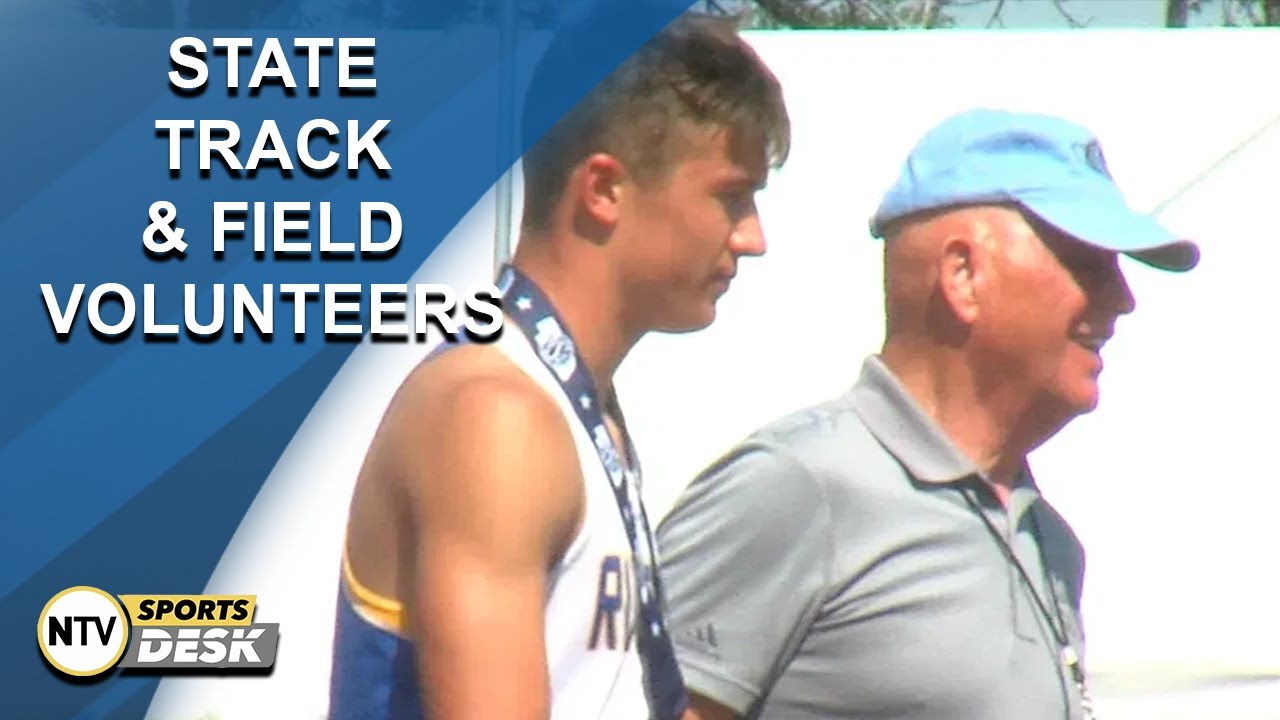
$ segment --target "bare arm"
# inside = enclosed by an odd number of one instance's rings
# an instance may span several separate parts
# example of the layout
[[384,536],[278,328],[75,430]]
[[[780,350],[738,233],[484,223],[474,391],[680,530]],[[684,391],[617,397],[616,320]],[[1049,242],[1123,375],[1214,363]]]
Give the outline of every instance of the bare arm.
[[550,714],[550,702],[544,640],[544,609],[547,573],[576,530],[582,503],[580,471],[568,426],[553,402],[528,382],[498,376],[467,379],[405,419],[404,467],[409,483],[417,546],[410,628],[417,645],[424,711],[434,720],[543,719]]

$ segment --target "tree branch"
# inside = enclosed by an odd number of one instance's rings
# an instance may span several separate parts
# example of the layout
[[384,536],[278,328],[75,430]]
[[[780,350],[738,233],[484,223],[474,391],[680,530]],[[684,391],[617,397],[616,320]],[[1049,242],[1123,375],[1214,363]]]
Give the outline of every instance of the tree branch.
[[1075,28],[1081,28],[1086,27],[1091,23],[1093,19],[1086,21],[1081,21],[1070,13],[1065,6],[1065,0],[1054,0],[1054,5],[1063,18],[1067,21],[1070,27]]
[[1004,25],[1002,17],[1002,13],[1005,5],[1005,0],[996,0],[995,7],[985,26],[986,28],[999,27],[1003,27]]
[[812,18],[805,12],[806,8],[800,5],[784,0],[755,0],[756,4],[777,22],[787,26],[806,26]]
[[921,28],[928,29],[936,27],[942,8],[942,0],[924,0],[923,6],[921,10]]

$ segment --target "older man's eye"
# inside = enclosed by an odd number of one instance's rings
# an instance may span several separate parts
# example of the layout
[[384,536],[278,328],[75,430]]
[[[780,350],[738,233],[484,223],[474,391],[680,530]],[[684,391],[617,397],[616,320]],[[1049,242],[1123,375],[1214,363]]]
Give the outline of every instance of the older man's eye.
[[1063,264],[1072,275],[1078,279],[1082,285],[1090,287],[1099,285],[1108,281],[1120,271],[1117,257],[1109,253],[1081,253],[1062,258]]

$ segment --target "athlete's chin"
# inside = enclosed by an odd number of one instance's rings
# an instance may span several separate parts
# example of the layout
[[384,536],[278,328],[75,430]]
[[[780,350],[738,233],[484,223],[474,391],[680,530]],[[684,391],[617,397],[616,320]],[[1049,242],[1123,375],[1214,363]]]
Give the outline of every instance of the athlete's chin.
[[1099,403],[1100,391],[1096,380],[1090,379],[1083,379],[1060,389],[1058,396],[1061,403],[1073,414],[1077,415],[1090,413],[1096,409]]
[[716,308],[714,302],[708,302],[703,307],[689,308],[678,314],[667,318],[658,326],[653,329],[658,331],[671,334],[685,334],[700,331],[710,326],[716,319]]
[[1098,407],[1099,401],[1099,395],[1095,393],[1089,396],[1080,398],[1074,406],[1079,414],[1085,414],[1093,412]]

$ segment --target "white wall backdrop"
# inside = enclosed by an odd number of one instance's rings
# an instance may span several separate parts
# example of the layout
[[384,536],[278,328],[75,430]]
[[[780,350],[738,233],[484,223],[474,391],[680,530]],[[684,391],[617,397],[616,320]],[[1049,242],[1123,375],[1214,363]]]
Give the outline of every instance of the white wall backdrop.
[[[1090,554],[1084,607],[1101,716],[1109,720],[1280,717],[1280,587],[1274,554],[1280,546],[1280,466],[1272,455],[1280,396],[1277,368],[1275,268],[1280,268],[1280,239],[1270,214],[1280,195],[1280,97],[1267,75],[1280,64],[1280,33],[1264,31],[1073,31],[1056,32],[753,33],[749,36],[784,83],[794,123],[793,158],[759,198],[771,252],[745,261],[712,329],[693,335],[649,337],[636,349],[619,376],[619,389],[643,459],[651,518],[659,518],[697,470],[753,428],[785,412],[843,391],[853,382],[862,356],[877,349],[882,338],[880,247],[866,232],[866,221],[917,135],[948,113],[979,105],[1059,113],[1091,126],[1101,137],[1111,168],[1135,206],[1149,210],[1181,191],[1161,217],[1202,244],[1203,264],[1189,275],[1168,275],[1131,262],[1125,266],[1139,305],[1107,348],[1101,407],[1069,427],[1032,458],[1045,492],[1073,524]],[[305,422],[233,539],[208,591],[259,594],[259,618],[282,623],[279,655],[271,678],[164,680],[148,717],[166,720],[323,717],[337,569],[347,498],[365,448],[392,392],[426,347],[366,344],[357,350]],[[489,279],[494,208],[490,193],[413,280],[466,286]]]

